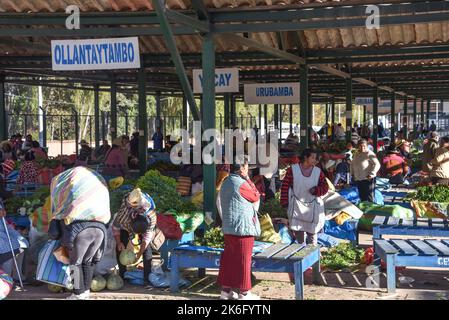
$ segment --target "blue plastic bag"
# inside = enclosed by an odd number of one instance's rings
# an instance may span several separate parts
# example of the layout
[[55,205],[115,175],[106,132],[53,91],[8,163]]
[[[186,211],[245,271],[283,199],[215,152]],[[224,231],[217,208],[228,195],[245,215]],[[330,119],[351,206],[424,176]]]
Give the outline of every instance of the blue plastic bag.
[[352,241],[356,241],[357,239],[356,229],[353,224],[352,225],[349,221],[345,221],[342,225],[338,225],[335,221],[331,220],[326,220],[325,222],[324,229],[324,233],[333,237],[340,239],[346,239]]
[[287,244],[291,244],[293,241],[287,226],[284,224],[280,224],[274,224],[274,229],[275,227],[276,232],[278,232],[281,238],[281,243]]
[[378,205],[384,205],[384,197],[382,193],[377,189],[375,189],[374,194],[374,203]]
[[[160,273],[156,273],[152,272],[149,276],[149,280],[152,285],[157,288],[165,288],[170,287],[170,272]],[[143,270],[135,270],[133,271],[129,271],[125,272],[124,277],[130,284],[144,286],[143,275]],[[179,287],[188,286],[192,283],[190,281],[181,277],[179,281]]]
[[358,188],[354,186],[352,187],[346,188],[341,190],[338,192],[341,196],[355,205],[358,205],[356,204],[360,203],[360,199],[358,189]]

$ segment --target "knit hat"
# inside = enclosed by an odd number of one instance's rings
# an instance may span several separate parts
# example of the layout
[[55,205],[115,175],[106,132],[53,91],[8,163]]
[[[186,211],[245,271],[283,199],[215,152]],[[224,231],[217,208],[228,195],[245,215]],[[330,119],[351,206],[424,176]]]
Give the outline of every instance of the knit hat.
[[3,167],[3,172],[6,179],[13,170],[14,172],[15,166],[15,162],[13,160],[9,159],[6,159],[2,165]]

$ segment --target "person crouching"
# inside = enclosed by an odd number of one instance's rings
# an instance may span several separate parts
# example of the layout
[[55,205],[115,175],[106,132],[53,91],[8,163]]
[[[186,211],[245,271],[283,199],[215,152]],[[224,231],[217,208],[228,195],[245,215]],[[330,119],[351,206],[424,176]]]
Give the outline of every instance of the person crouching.
[[123,278],[127,266],[121,265],[119,257],[121,251],[125,249],[129,242],[138,234],[141,241],[140,248],[136,258],[137,262],[143,255],[144,275],[144,285],[149,285],[149,281],[148,277],[151,272],[152,250],[150,244],[154,237],[156,224],[157,220],[154,201],[148,194],[144,193],[138,187],[124,197],[122,204],[113,222],[113,232],[116,242],[116,250],[120,276]]

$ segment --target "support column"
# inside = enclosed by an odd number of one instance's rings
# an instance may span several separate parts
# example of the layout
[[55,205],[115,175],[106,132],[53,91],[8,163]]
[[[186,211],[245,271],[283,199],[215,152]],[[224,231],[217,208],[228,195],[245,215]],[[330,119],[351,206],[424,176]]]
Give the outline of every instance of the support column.
[[416,133],[417,117],[417,100],[418,99],[414,98],[413,103],[413,129],[414,135],[416,138]]
[[308,72],[307,67],[308,66],[304,65],[300,67],[299,71],[300,83],[300,145],[302,149],[309,147],[308,128]]
[[161,128],[161,131],[162,135],[165,135],[165,133],[163,130],[164,128],[162,124],[161,115],[161,94],[160,92],[156,92],[155,101],[156,99],[156,116],[155,129],[160,128]]
[[188,113],[187,104],[187,100],[184,95],[183,97],[182,104],[182,129],[187,130],[188,130]]
[[264,131],[266,137],[268,133],[268,108],[267,104],[264,104],[263,113],[264,111]]
[[0,135],[1,141],[7,140],[8,138],[8,132],[7,117],[6,108],[5,91],[5,87],[4,78],[5,77],[1,76],[0,81]]
[[145,175],[147,168],[147,160],[148,138],[148,126],[146,98],[146,77],[144,68],[140,68],[138,72],[138,94],[139,128],[139,167],[140,175]]
[[311,139],[311,135],[313,123],[313,106],[312,97],[310,93],[308,95],[308,108],[307,112],[308,118],[308,123],[307,138],[309,142],[309,145],[310,147],[312,143]]
[[[425,100],[421,99],[421,117],[420,121],[424,127],[425,124],[424,108],[424,101]],[[422,127],[421,129],[423,129]]]
[[366,106],[364,103],[363,108],[363,123],[366,123],[367,117],[366,110]]
[[74,118],[75,128],[75,147],[76,153],[78,156],[79,148],[79,124],[78,113],[73,107],[72,110],[74,114],[75,120]]
[[262,106],[263,105],[259,104],[258,109],[258,127],[259,133],[262,127]]
[[225,93],[224,96],[224,117],[225,129],[229,129],[231,125],[230,116],[230,95],[229,93]]
[[274,106],[274,127],[275,129],[279,129],[279,106],[280,105],[276,104]]
[[[215,48],[214,39],[212,34],[207,34],[203,39],[202,55],[203,83],[202,109],[203,111],[203,126],[204,130],[215,128],[215,111],[216,107],[215,100]],[[212,158],[212,164],[203,164],[204,190],[204,210],[206,218],[209,214],[214,221],[215,219],[215,210],[216,212],[215,195],[216,171],[215,162]],[[211,157],[216,157],[215,156],[212,151]],[[213,141],[212,137],[209,143]]]
[[100,116],[99,97],[99,86],[95,84],[94,89],[94,117],[95,137],[95,148],[99,148],[100,146]]
[[405,132],[403,132],[404,136],[404,139],[407,139],[408,137],[408,100],[406,95],[404,98],[404,104],[403,108],[404,114],[403,119],[405,120],[403,121]]
[[334,140],[334,136],[335,134],[334,130],[335,118],[335,98],[333,95],[331,98],[331,116],[332,134],[332,140]]
[[111,121],[110,119],[111,123],[110,129],[112,142],[117,136],[117,91],[116,82],[113,80],[111,83],[110,103]]
[[326,125],[329,121],[329,100],[327,97],[325,105],[325,123]]
[[352,118],[352,79],[347,77],[346,82],[346,137],[349,142],[351,138]]
[[[373,144],[374,152],[377,153],[378,149],[377,150],[378,144],[378,88],[376,85],[373,89]],[[366,110],[366,106],[364,106],[365,111]]]
[[395,139],[395,130],[396,126],[395,115],[395,104],[396,96],[395,92],[393,92],[391,98],[391,118],[390,135],[391,143],[394,143]]
[[292,134],[293,130],[293,107],[291,103],[289,106],[289,133]]
[[427,124],[427,128],[430,128],[430,113],[431,101],[429,98],[427,101],[426,119]]
[[237,122],[236,107],[235,95],[231,94],[230,93],[230,98],[231,116],[231,126],[233,130],[237,125]]

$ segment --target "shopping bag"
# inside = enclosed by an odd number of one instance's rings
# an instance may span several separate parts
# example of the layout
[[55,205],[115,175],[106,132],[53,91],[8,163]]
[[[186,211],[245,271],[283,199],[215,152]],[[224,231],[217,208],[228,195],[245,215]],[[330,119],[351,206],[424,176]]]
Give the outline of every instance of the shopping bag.
[[72,289],[73,287],[72,278],[70,274],[70,270],[69,265],[59,262],[56,258],[53,253],[56,250],[60,247],[60,240],[52,240],[47,242],[44,246],[39,253],[37,270],[36,273],[36,280],[60,286],[64,287],[68,289]]

